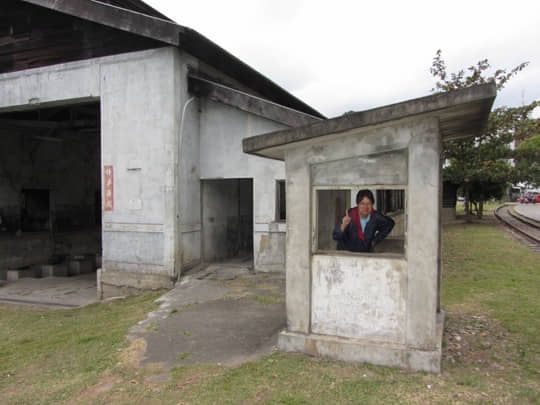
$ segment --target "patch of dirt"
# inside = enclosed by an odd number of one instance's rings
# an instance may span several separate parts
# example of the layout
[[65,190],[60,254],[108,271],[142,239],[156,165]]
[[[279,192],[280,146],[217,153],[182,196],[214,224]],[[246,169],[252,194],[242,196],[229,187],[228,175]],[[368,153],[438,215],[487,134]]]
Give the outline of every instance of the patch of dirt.
[[268,402],[271,397],[272,396],[268,393],[266,388],[260,392],[256,393],[253,397],[243,402],[242,401],[242,405],[248,405],[264,403]]
[[240,291],[251,288],[256,284],[254,282],[248,279],[244,278],[234,278],[236,279],[225,281],[223,284],[230,289],[234,291]]
[[120,365],[132,367],[136,368],[140,368],[140,364],[143,359],[146,352],[147,346],[147,341],[143,338],[138,338],[131,341],[129,346],[125,349],[121,351],[119,358],[120,358]]
[[504,370],[503,363],[508,367],[511,348],[514,344],[512,336],[505,331],[498,321],[493,320],[484,315],[473,315],[455,312],[447,313],[447,320],[445,326],[443,345],[443,368],[445,363],[454,364],[458,363],[467,366],[473,366],[486,372],[496,373]]
[[94,398],[102,394],[110,391],[115,385],[120,384],[123,380],[121,377],[112,375],[105,373],[101,378],[100,382],[95,385],[91,386],[87,388],[82,392],[78,396],[78,401],[82,402],[85,400]]
[[213,367],[211,369],[205,368],[200,369],[194,368],[190,370],[190,372],[182,376],[177,380],[176,385],[176,389],[179,394],[192,386],[201,384],[205,380],[209,378],[216,377],[224,373],[228,369],[224,367],[217,368]]

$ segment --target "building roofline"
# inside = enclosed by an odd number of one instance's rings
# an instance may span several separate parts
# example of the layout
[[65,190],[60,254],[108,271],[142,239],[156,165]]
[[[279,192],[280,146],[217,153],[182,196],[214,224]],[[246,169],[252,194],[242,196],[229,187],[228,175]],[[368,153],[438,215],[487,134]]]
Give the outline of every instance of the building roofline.
[[53,10],[120,30],[153,39],[171,46],[176,46],[252,89],[265,98],[282,105],[321,118],[325,118],[322,114],[288,92],[268,78],[196,31],[167,20],[112,5],[95,0],[20,0],[27,3]]
[[310,115],[253,95],[237,90],[198,76],[195,74],[189,74],[188,78],[189,92],[202,97],[206,97],[211,100],[237,108],[243,111],[263,117],[286,125],[292,127],[304,125],[321,120],[321,118]]

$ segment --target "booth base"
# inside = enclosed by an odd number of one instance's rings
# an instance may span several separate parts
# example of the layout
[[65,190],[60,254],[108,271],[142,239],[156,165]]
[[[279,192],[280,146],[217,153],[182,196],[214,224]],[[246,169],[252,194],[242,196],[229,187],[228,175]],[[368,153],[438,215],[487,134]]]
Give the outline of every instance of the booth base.
[[434,350],[423,350],[402,345],[376,342],[359,339],[352,339],[326,335],[308,334],[286,331],[282,331],[279,336],[278,345],[279,349],[286,352],[299,352],[314,356],[322,356],[348,362],[365,362],[371,364],[403,368],[409,370],[441,373],[442,339],[444,320],[444,311],[437,315],[437,329],[436,346]]

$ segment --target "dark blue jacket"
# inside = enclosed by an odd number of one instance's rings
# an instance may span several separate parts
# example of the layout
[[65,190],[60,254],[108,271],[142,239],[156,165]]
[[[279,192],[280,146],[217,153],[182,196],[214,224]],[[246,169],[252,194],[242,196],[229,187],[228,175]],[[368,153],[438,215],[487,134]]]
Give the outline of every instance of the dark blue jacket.
[[[357,229],[353,219],[351,221],[343,233],[341,230],[342,219],[335,228],[333,232],[333,239],[337,241],[337,250],[346,250],[356,252],[373,252],[372,242],[376,245],[384,239],[390,233],[393,228],[395,223],[394,220],[375,211],[372,211],[371,217],[364,230],[365,241],[357,236]],[[355,207],[349,209],[349,215],[351,215],[351,210],[358,209]]]

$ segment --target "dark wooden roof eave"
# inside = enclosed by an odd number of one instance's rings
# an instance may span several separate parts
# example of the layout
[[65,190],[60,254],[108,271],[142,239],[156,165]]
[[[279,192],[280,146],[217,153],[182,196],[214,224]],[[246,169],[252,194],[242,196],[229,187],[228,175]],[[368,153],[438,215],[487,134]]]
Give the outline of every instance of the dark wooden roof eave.
[[24,2],[43,7],[79,18],[142,36],[162,42],[169,45],[179,46],[179,34],[184,28],[176,23],[133,11],[97,1],[91,0],[20,0]]

